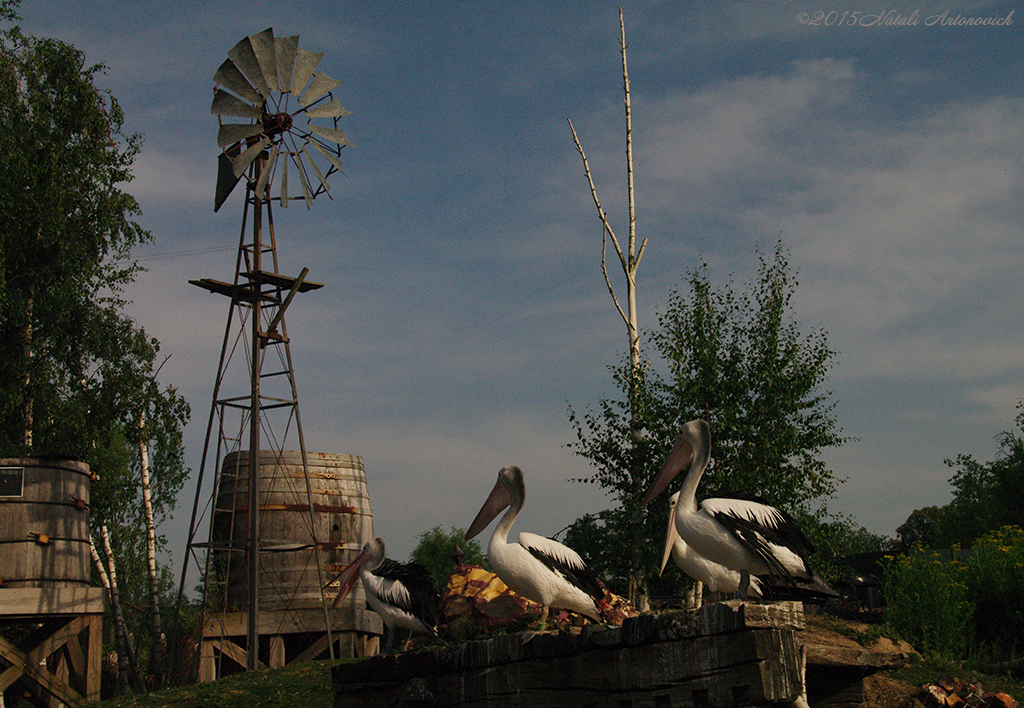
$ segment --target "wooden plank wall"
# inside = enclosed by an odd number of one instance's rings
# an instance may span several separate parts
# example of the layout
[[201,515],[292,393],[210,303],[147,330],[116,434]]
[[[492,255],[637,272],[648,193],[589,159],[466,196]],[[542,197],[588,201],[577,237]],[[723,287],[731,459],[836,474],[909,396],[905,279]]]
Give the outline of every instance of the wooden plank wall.
[[411,706],[482,708],[552,708],[559,706],[630,708],[740,708],[793,702],[803,692],[803,657],[794,631],[803,627],[803,606],[799,603],[748,604],[732,602],[711,604],[694,613],[649,614],[625,620],[621,627],[589,626],[580,634],[520,632],[433,651],[375,657],[333,669],[336,708]]

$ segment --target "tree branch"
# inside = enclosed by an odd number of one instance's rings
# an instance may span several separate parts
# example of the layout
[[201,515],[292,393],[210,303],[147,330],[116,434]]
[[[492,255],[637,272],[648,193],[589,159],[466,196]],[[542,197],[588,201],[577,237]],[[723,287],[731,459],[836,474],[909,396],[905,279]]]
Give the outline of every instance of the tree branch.
[[602,259],[601,263],[605,281],[616,308],[625,323],[629,325],[629,319],[619,303],[608,274],[606,262],[606,246],[608,237],[610,236],[624,272],[629,273],[627,261],[599,199],[589,166],[587,157],[572,123],[571,119],[567,119],[569,123],[575,146],[581,156],[593,200],[603,227],[602,234]]

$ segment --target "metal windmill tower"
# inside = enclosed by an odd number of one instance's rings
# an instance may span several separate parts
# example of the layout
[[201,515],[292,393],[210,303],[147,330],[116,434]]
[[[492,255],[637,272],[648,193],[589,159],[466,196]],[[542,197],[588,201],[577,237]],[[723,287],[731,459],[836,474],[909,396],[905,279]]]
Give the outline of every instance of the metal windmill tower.
[[[316,555],[316,581],[332,658],[334,653],[326,607],[322,595],[323,582],[305,442],[303,437],[290,344],[284,316],[295,295],[323,287],[306,279],[308,267],[295,276],[280,273],[272,206],[304,203],[308,209],[316,198],[329,193],[328,177],[341,169],[340,151],[350,144],[337,121],[350,114],[331,94],[342,83],[316,69],[323,55],[298,48],[298,36],[276,38],[271,28],[240,40],[214,75],[215,86],[211,113],[218,115],[219,170],[213,210],[218,211],[240,180],[245,180],[245,201],[233,282],[204,279],[189,282],[231,300],[201,461],[179,597],[184,590],[188,568],[194,561],[203,571],[205,613],[241,606],[247,616],[245,649],[232,647],[236,660],[242,656],[249,671],[259,666],[261,561],[267,552],[287,550],[261,537],[261,457],[283,455],[291,435],[297,437],[305,486],[305,503],[293,507],[308,513],[310,536],[305,549]],[[244,599],[228,597],[229,575],[246,576],[234,585],[245,588]],[[211,532],[208,542],[197,541],[198,523],[209,514]],[[208,462],[212,462],[214,495],[202,490]],[[225,512],[220,498],[228,493],[236,499]],[[289,179],[301,188],[289,196]],[[226,535],[214,532],[217,525],[230,529]],[[221,468],[234,466],[230,475]]]

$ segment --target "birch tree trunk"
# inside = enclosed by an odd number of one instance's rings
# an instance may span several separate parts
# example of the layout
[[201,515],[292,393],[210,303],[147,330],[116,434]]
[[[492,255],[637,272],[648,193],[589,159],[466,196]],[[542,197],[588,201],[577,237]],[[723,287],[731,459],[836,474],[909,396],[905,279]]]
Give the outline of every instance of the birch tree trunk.
[[[118,682],[121,694],[126,695],[130,693],[130,687],[128,683],[128,673],[125,659],[126,655],[122,633],[122,625],[115,619],[114,627],[115,631],[115,640],[118,647]],[[103,586],[107,592],[112,608],[116,606],[108,573],[91,536],[90,537],[90,554]]]
[[24,434],[23,441],[27,452],[31,453],[33,442],[34,410],[34,401],[29,392],[31,381],[31,363],[33,356],[33,332],[32,321],[34,306],[34,285],[29,285],[28,296],[26,304],[26,321],[22,336],[22,352],[25,368],[24,385],[25,397],[23,405]]
[[140,454],[143,501],[147,538],[147,555],[150,602],[151,638],[151,651],[148,671],[158,686],[163,684],[164,637],[162,632],[157,583],[156,542],[155,525],[152,506],[152,494],[149,470],[148,445],[146,440],[144,415],[140,413]]
[[120,603],[116,575],[116,566],[110,545],[108,529],[103,524],[101,532],[107,564],[107,570],[112,611],[114,616],[115,628],[115,635],[118,641],[120,658],[119,664],[122,672],[126,674],[133,690],[137,694],[143,693],[144,689],[131,637],[124,619]]

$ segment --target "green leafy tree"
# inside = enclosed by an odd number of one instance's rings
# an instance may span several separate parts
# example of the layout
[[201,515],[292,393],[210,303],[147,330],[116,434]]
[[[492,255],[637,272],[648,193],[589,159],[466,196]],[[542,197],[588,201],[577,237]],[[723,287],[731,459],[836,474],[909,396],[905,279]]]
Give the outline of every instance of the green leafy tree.
[[[141,145],[141,136],[124,132],[124,114],[115,98],[97,85],[103,65],[86,66],[83,52],[59,40],[28,37],[14,24],[0,31],[0,297],[0,457],[62,452],[87,462],[99,478],[92,484],[90,509],[93,529],[108,525],[116,549],[123,596],[133,603],[146,596],[142,509],[139,479],[139,443],[148,442],[151,461],[154,511],[158,521],[169,511],[184,481],[182,431],[189,414],[188,405],[175,389],[157,384],[159,343],[124,314],[124,289],[141,270],[131,258],[131,248],[153,239],[134,219],[141,213],[137,201],[121,187],[132,179],[131,167]],[[16,23],[17,0],[0,0],[0,22]]]
[[[760,252],[757,277],[740,293],[732,285],[716,290],[704,262],[685,275],[685,292],[675,291],[650,340],[668,369],[664,380],[648,365],[631,381],[628,365],[612,371],[624,398],[602,400],[598,412],[569,413],[578,441],[569,445],[596,468],[592,476],[577,481],[598,484],[612,494],[622,511],[604,518],[604,544],[617,549],[621,539],[642,538],[642,574],[656,575],[664,536],[668,502],[660,499],[643,509],[639,506],[684,422],[700,417],[710,421],[714,464],[704,475],[700,496],[755,496],[798,515],[824,514],[824,502],[835,493],[837,481],[821,457],[824,449],[843,443],[834,415],[834,403],[825,385],[835,354],[821,328],[804,335],[792,315],[792,299],[798,282],[789,267],[788,253],[779,242],[771,259]],[[631,557],[621,550],[607,556],[586,558],[610,577],[631,576]],[[578,533],[594,520],[579,520]]]
[[621,397],[600,400],[598,410],[579,414],[570,407],[568,416],[578,438],[568,446],[579,455],[589,460],[594,471],[589,477],[577,478],[573,482],[599,485],[613,500],[612,509],[597,515],[587,515],[575,521],[566,531],[566,544],[577,551],[614,592],[628,597],[639,606],[645,602],[657,575],[668,509],[667,500],[642,507],[643,497],[661,466],[673,440],[671,409],[665,408],[665,398],[659,395],[660,381],[648,364],[635,369],[628,358],[610,370]]
[[[1012,430],[1002,432],[997,436],[998,448],[993,460],[981,463],[969,454],[960,454],[954,459],[946,459],[944,464],[956,470],[949,481],[953,489],[953,500],[945,506],[935,506],[914,510],[898,531],[901,536],[927,547],[945,548],[955,544],[970,546],[979,537],[1007,525],[1019,524],[1024,515],[1024,438]],[[1024,403],[1018,403],[1017,427],[1024,432]]]
[[838,480],[822,458],[823,450],[844,443],[835,419],[833,394],[825,386],[835,355],[822,328],[813,328],[805,335],[792,314],[792,301],[798,282],[789,265],[789,253],[779,241],[771,258],[760,252],[758,274],[741,293],[732,286],[717,290],[712,286],[707,265],[703,262],[686,276],[687,293],[675,291],[652,339],[670,369],[665,394],[674,413],[673,429],[693,418],[703,418],[711,424],[714,467],[702,482],[703,497],[754,495],[791,512],[808,511],[835,494]]
[[465,530],[452,527],[450,533],[445,533],[441,527],[435,527],[418,535],[418,543],[411,555],[411,560],[423,565],[428,571],[437,588],[443,592],[456,565],[456,558],[461,558],[461,563],[487,566],[479,543],[475,540],[465,540]]

